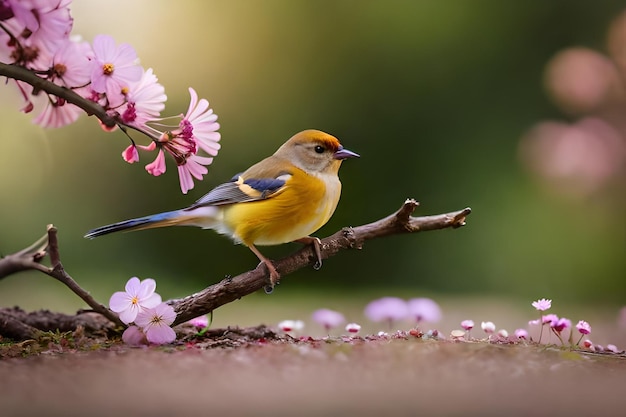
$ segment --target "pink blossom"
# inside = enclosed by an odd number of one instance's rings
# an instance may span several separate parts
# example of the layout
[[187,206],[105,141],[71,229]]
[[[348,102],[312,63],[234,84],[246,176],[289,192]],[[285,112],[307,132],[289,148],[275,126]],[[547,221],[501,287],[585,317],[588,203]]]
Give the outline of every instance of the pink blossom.
[[154,280],[149,278],[141,281],[136,277],[132,277],[127,283],[125,288],[125,292],[115,292],[111,297],[109,303],[110,309],[119,314],[120,320],[127,324],[135,321],[139,313],[145,309],[154,307],[161,303],[161,296],[155,293],[156,283]]
[[481,327],[484,332],[488,334],[491,334],[495,332],[496,327],[494,323],[490,321],[486,321],[488,322],[481,322]]
[[355,323],[348,323],[345,328],[345,329],[347,332],[355,334],[359,332],[361,328],[361,327],[359,324]]
[[414,319],[419,323],[423,321],[434,323],[438,322],[441,318],[441,310],[438,304],[434,300],[427,298],[414,298],[407,301],[408,315]]
[[132,144],[126,148],[122,153],[122,156],[125,161],[132,164],[132,163],[140,161],[139,160],[139,156],[136,145]]
[[41,63],[49,63],[54,53],[58,48],[68,37],[73,25],[73,20],[71,17],[69,7],[71,0],[62,0],[58,1],[48,2],[38,4],[34,3],[33,9],[38,22],[38,27],[28,38],[26,44],[38,48],[38,59],[40,69],[46,68]]
[[557,332],[561,333],[564,329],[571,328],[571,322],[569,319],[565,318],[559,318],[557,321],[551,322],[551,327]]
[[281,331],[289,333],[289,332],[302,330],[304,328],[304,324],[305,323],[300,320],[284,320],[278,323],[278,327]]
[[85,86],[90,82],[91,62],[91,58],[93,54],[91,47],[88,42],[79,42],[66,39],[55,53],[52,60],[52,74],[51,81],[68,88],[72,88]]
[[157,156],[153,162],[145,166],[145,168],[148,173],[154,176],[159,176],[166,171],[166,167],[164,154],[162,149],[159,149]]
[[364,311],[365,316],[371,321],[378,322],[387,321],[390,325],[395,321],[406,319],[409,313],[407,303],[402,299],[395,297],[384,297],[379,299],[374,300],[367,305]]
[[131,325],[123,332],[122,336],[122,340],[127,344],[133,346],[147,345],[148,343],[147,339],[145,335],[141,329],[137,326]]
[[540,299],[531,303],[533,307],[534,307],[539,311],[544,311],[550,309],[552,300],[548,299]]
[[200,155],[192,155],[181,165],[177,165],[181,190],[185,195],[189,190],[194,188],[194,183],[193,178],[201,180],[208,171],[205,165],[210,165],[213,158],[198,156]]
[[127,104],[120,108],[120,115],[123,122],[136,126],[143,126],[149,121],[156,119],[164,109],[167,98],[164,87],[158,83],[158,79],[153,73],[152,67],[143,72],[141,79],[138,82],[131,85],[127,95]]
[[189,107],[187,112],[180,124],[179,128],[183,130],[187,128],[187,122],[192,128],[193,136],[197,141],[199,147],[209,155],[216,156],[220,148],[219,139],[220,141],[220,133],[216,131],[221,127],[216,121],[217,116],[209,106],[209,102],[205,99],[198,100],[198,96],[195,90],[190,87],[189,91],[191,98]]
[[142,69],[137,63],[137,56],[133,47],[127,44],[122,44],[116,47],[115,42],[111,36],[105,35],[99,35],[94,38],[93,45],[94,57],[91,75],[91,88],[98,93],[106,93],[110,107],[116,107],[124,102],[124,91],[129,88],[132,84],[139,81],[143,73]]
[[43,110],[37,117],[33,119],[33,123],[48,128],[59,128],[70,124],[76,121],[84,111],[78,107],[59,98],[53,97],[47,97],[48,99],[46,104]]
[[617,347],[616,345],[612,344],[608,344],[607,343],[606,350],[613,353],[619,353],[621,352]]
[[154,307],[142,310],[137,316],[136,321],[137,326],[141,327],[146,336],[147,340],[151,343],[156,344],[164,344],[173,342],[176,338],[176,334],[170,326],[176,318],[176,314],[172,306],[165,303],[161,303]]
[[586,335],[591,333],[591,326],[585,321],[581,320],[576,324],[576,328],[582,335]]
[[518,329],[516,329],[514,333],[517,338],[522,339],[528,339],[529,335],[527,330],[520,328]]
[[209,319],[207,315],[206,314],[192,319],[187,322],[196,328],[203,329],[209,326]]
[[461,323],[462,328],[467,331],[471,330],[474,326],[476,324],[472,321],[474,320],[463,320]]
[[549,324],[551,327],[554,323],[558,322],[559,318],[556,314],[548,314],[542,316],[542,324]]
[[336,311],[328,309],[319,309],[314,311],[312,315],[312,319],[316,322],[324,327],[328,331],[331,329],[339,326],[345,322],[345,317],[340,313]]

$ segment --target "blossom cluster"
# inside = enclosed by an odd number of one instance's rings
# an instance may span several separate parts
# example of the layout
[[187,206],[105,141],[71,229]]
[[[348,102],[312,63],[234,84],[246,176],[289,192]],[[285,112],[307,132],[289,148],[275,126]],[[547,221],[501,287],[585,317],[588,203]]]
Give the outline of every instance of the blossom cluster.
[[109,306],[112,311],[118,314],[122,322],[130,325],[124,332],[122,338],[129,345],[156,344],[164,344],[173,342],[176,338],[174,330],[170,327],[176,317],[176,313],[170,305],[163,303],[160,295],[156,293],[156,282],[149,278],[140,281],[138,277],[132,277],[127,283],[124,291],[115,292],[110,298]]
[[[422,322],[435,323],[441,319],[441,310],[437,302],[428,298],[414,298],[407,301],[397,297],[382,297],[367,304],[363,312],[365,317],[374,323],[386,323],[389,331],[401,321],[412,321],[419,326]],[[574,326],[569,319],[552,314],[541,314],[540,319],[530,321],[528,325],[542,325],[541,329],[547,327],[559,340],[562,346],[566,346],[566,330],[569,329],[568,344],[570,348],[579,348],[610,353],[622,352],[613,344],[602,346],[584,338],[591,333],[591,327],[588,322],[581,320]],[[386,340],[392,338],[406,339],[412,337],[437,340],[446,339],[437,329],[421,331],[417,326],[407,331],[397,330],[391,333],[381,330],[374,334],[358,338],[353,337],[362,329],[359,324],[352,322],[345,325],[345,330],[350,336],[343,335],[342,340],[349,342],[360,340]],[[490,343],[542,343],[542,333],[535,342],[526,328],[518,328],[511,334],[505,329],[499,328],[491,321],[481,321],[480,326]],[[313,312],[311,316],[312,321],[320,325],[328,332],[344,324],[347,320],[341,312],[323,308]],[[462,330],[451,330],[449,340],[458,342],[475,340],[469,335],[476,323],[469,318],[460,322]],[[285,320],[278,323],[278,329],[289,334],[303,334],[305,323],[301,320]],[[540,313],[551,308],[552,300],[541,299],[531,303]],[[300,339],[311,340],[311,336],[300,336]],[[576,334],[580,335],[577,341],[573,340]],[[626,318],[626,307],[623,312]]]
[[[172,118],[160,118],[168,96],[151,68],[143,69],[133,47],[128,44],[117,45],[112,37],[107,35],[97,35],[91,44],[71,35],[73,23],[69,7],[72,0],[2,0],[0,4],[0,62],[21,66],[48,81],[71,90],[84,99],[99,104],[121,128],[129,127],[146,135],[152,141],[146,146],[135,145],[135,141],[121,154],[126,162],[133,163],[139,160],[138,149],[158,152],[155,160],[146,166],[147,173],[157,177],[166,171],[165,153],[171,155],[177,165],[182,192],[187,193],[194,185],[194,178],[200,181],[208,171],[207,167],[220,148],[217,118],[206,99],[199,99],[194,89],[189,88],[191,99],[187,112]],[[60,98],[22,81],[15,80],[10,84],[16,86],[24,100],[22,111],[28,113],[35,109],[35,99],[43,108],[33,121],[44,127],[60,127],[75,122],[84,110]],[[171,125],[163,124],[167,120],[175,120]]]

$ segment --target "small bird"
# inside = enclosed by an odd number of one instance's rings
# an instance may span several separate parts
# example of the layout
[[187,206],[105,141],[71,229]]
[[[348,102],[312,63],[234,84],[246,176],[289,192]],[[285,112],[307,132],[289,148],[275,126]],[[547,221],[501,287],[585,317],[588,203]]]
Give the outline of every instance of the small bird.
[[341,194],[341,183],[338,176],[338,171],[343,160],[360,156],[344,148],[334,136],[318,130],[305,130],[294,135],[273,154],[235,176],[228,182],[217,186],[189,207],[181,209],[124,221],[90,230],[84,237],[91,238],[123,230],[127,231],[172,226],[194,226],[214,230],[221,234],[230,236],[235,242],[246,245],[267,267],[270,277],[270,290],[279,282],[280,275],[270,260],[259,251],[256,246],[280,244],[294,242],[313,245],[317,257],[316,270],[321,266],[320,239],[309,236],[326,224],[336,209]]

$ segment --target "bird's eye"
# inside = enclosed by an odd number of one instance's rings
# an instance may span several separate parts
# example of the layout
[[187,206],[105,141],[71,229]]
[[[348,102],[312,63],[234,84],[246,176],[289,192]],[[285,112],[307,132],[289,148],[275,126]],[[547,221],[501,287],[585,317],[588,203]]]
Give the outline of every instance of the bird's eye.
[[316,145],[314,149],[316,153],[320,154],[324,152],[325,151],[324,147],[320,146],[322,145]]

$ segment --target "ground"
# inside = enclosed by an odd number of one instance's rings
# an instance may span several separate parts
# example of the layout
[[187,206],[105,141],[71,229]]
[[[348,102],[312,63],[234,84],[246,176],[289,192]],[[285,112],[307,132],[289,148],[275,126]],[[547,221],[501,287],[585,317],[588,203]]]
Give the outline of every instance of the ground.
[[260,327],[251,329],[213,330],[207,339],[194,339],[167,347],[130,348],[118,343],[76,349],[70,344],[51,341],[48,350],[25,357],[5,357],[0,363],[2,416],[10,416],[199,415],[307,416],[358,415],[621,415],[626,407],[626,358],[622,355],[581,353],[554,346],[527,344],[495,344],[484,341],[464,342],[425,340],[409,335],[397,338],[312,338],[294,339]]

